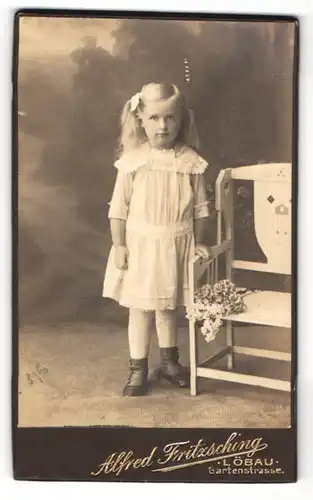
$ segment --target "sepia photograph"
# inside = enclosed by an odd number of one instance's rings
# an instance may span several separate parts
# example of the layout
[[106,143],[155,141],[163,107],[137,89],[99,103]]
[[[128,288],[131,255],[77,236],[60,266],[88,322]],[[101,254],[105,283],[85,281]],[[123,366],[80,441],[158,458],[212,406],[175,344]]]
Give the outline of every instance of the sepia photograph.
[[283,429],[292,428],[295,354],[295,192],[296,174],[294,128],[295,121],[296,25],[295,20],[251,20],[116,16],[39,15],[19,14],[17,31],[16,105],[17,251],[16,355],[17,361],[17,427],[107,427],[187,429]]

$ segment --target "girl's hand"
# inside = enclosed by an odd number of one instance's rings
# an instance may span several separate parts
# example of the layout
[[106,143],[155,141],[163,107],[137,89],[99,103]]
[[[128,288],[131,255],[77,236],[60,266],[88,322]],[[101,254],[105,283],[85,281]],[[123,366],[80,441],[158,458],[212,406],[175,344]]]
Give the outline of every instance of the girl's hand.
[[196,244],[195,247],[195,254],[201,258],[205,261],[206,261],[213,257],[211,249],[209,246],[202,244]]
[[126,246],[120,246],[122,245],[114,247],[114,249],[115,265],[118,269],[123,270],[127,269],[128,265],[128,250]]

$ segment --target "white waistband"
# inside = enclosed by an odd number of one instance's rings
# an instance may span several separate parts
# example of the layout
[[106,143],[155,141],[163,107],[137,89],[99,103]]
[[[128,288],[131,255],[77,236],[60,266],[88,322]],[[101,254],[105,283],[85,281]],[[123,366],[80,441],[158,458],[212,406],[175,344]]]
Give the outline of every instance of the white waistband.
[[137,234],[153,236],[157,237],[161,235],[172,235],[177,236],[187,234],[193,231],[193,219],[191,218],[177,223],[165,225],[150,224],[146,222],[141,222],[128,219],[126,226],[126,230]]

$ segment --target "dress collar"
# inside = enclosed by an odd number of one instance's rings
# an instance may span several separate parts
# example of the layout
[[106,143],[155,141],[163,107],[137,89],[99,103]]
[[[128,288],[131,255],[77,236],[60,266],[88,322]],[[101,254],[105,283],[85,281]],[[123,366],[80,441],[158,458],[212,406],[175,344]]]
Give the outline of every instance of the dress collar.
[[191,148],[185,145],[180,145],[170,149],[165,149],[151,148],[149,144],[146,143],[133,150],[125,153],[115,163],[115,167],[119,170],[123,171],[127,173],[135,172],[138,168],[146,166],[149,170],[172,171],[184,174],[202,174],[208,166],[207,162]]

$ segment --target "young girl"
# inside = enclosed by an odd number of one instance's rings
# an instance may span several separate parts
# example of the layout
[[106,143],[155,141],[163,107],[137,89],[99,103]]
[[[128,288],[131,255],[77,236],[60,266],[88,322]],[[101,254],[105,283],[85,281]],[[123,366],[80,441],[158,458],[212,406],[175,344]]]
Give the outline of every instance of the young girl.
[[180,306],[186,306],[188,301],[188,263],[195,253],[205,260],[210,257],[210,249],[203,243],[206,229],[206,219],[209,215],[204,176],[207,163],[193,149],[188,136],[190,129],[190,118],[184,97],[175,85],[149,83],[126,103],[121,116],[121,155],[116,163],[117,177],[110,205],[109,214],[113,244],[109,257],[103,288],[103,296],[117,300],[120,305],[129,308],[129,320],[128,335],[130,354],[130,372],[123,394],[130,396],[143,396],[147,391],[148,360],[150,331],[154,317],[161,357],[160,375],[174,385],[183,388],[189,386],[189,377],[179,362],[177,339],[176,310]]

